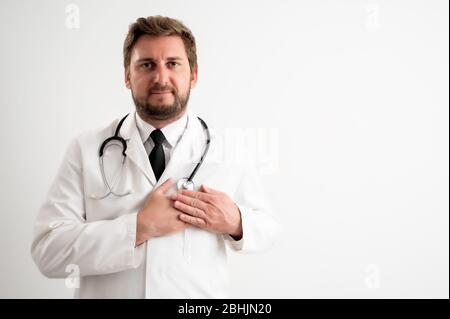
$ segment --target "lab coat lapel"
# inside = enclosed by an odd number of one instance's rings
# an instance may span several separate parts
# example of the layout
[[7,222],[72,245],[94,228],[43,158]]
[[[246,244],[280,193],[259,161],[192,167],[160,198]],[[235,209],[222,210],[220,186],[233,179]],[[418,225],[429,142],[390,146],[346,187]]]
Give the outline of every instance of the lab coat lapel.
[[184,177],[188,177],[199,160],[201,155],[201,150],[205,140],[202,136],[203,131],[202,127],[195,114],[188,112],[188,120],[186,128],[181,138],[173,150],[170,160],[167,165],[156,186],[162,183],[169,178],[173,178],[175,182],[179,179]]
[[121,129],[121,135],[127,142],[127,148],[126,152],[128,159],[132,161],[142,172],[153,186],[155,186],[156,180],[140,135],[137,127],[135,117],[137,112],[132,112],[125,120]]

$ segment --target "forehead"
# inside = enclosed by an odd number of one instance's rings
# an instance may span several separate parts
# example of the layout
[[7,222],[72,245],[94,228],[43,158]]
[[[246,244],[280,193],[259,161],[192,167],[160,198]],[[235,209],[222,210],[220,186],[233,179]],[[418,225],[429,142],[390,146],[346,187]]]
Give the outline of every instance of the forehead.
[[187,56],[184,44],[180,36],[159,36],[161,37],[146,35],[142,35],[135,44],[132,51],[131,59],[134,60],[149,58],[158,59],[164,59],[168,57],[172,57],[176,56],[187,60]]

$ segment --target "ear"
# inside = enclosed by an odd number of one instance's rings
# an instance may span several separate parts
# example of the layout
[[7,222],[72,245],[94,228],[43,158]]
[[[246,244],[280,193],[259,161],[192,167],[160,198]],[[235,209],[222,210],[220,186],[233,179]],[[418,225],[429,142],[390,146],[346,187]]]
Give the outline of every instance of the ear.
[[130,79],[130,75],[129,68],[128,66],[127,68],[125,68],[124,74],[125,86],[129,89],[131,89]]
[[191,88],[194,88],[196,85],[198,77],[198,65],[191,73]]

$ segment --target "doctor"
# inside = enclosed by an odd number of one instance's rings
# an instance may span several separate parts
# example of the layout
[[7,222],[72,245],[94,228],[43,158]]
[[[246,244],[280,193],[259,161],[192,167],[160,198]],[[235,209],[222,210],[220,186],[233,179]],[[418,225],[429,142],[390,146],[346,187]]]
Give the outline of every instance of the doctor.
[[[271,245],[280,229],[268,209],[254,168],[242,164],[217,161],[205,154],[211,144],[211,151],[220,147],[210,136],[206,125],[187,109],[190,91],[196,85],[198,72],[195,39],[190,30],[179,21],[167,17],[153,16],[146,18],[140,18],[130,26],[124,45],[125,86],[131,91],[136,110],[122,121],[118,119],[106,127],[82,134],[70,143],[61,166],[36,219],[31,250],[32,256],[40,271],[49,278],[67,278],[71,270],[76,269],[79,276],[79,288],[75,290],[77,298],[226,298],[228,294],[228,278],[226,266],[226,245],[234,251],[247,252],[263,250]],[[183,189],[178,181],[190,175],[204,155],[203,161],[196,174],[190,189]],[[101,147],[110,136],[121,137],[111,140],[105,147]]]

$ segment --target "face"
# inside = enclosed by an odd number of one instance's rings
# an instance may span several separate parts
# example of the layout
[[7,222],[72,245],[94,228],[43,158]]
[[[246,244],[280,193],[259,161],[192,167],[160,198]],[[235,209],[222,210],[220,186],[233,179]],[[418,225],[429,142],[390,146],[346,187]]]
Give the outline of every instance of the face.
[[159,37],[142,35],[135,44],[132,51],[130,65],[125,71],[125,84],[132,92],[132,96],[138,113],[142,116],[157,120],[167,120],[172,118],[176,118],[183,113],[186,108],[189,99],[190,89],[194,87],[197,81],[197,70],[191,71],[184,44],[181,38],[177,36],[169,36]]

